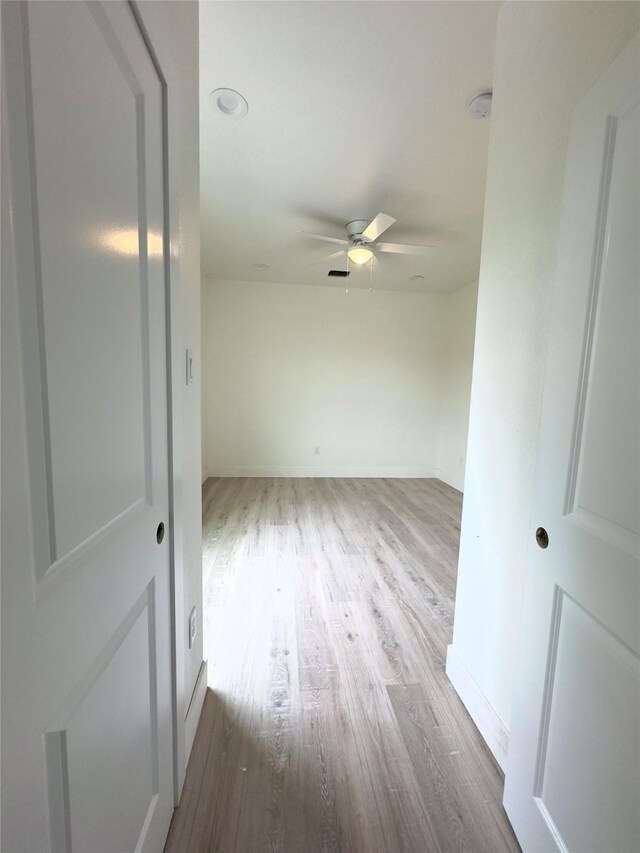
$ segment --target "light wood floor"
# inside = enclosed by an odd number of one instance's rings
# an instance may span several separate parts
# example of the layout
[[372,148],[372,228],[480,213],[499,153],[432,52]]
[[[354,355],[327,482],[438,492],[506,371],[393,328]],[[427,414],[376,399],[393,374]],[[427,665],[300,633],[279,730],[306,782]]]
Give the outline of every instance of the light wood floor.
[[206,648],[210,683],[179,809],[175,814],[166,848],[171,853],[280,851],[284,853],[404,851],[510,851],[520,850],[501,805],[503,781],[499,770],[444,673],[446,647],[451,638],[462,495],[437,480],[213,478],[203,486]]

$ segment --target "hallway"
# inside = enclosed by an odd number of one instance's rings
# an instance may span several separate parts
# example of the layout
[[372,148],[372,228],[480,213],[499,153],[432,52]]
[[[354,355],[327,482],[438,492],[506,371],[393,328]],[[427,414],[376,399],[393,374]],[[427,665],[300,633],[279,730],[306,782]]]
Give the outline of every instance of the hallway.
[[444,672],[446,648],[451,638],[462,495],[437,480],[211,478],[203,485],[203,514],[205,655],[208,659],[210,685],[188,770],[181,805],[175,814],[165,850],[171,853],[274,851],[351,851],[357,853],[412,851],[498,851],[519,849],[501,805],[502,775]]

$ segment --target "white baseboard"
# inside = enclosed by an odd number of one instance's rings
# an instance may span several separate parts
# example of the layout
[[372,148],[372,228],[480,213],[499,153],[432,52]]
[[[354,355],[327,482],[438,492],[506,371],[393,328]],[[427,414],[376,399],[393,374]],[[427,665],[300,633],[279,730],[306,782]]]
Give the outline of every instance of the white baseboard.
[[267,466],[263,467],[239,466],[212,466],[207,475],[211,477],[275,477],[342,478],[346,477],[375,478],[438,478],[438,470],[413,467],[350,467],[346,466],[334,467],[310,466]]
[[204,470],[203,470],[201,475],[202,479],[202,483],[203,485],[206,481],[211,475],[208,470],[208,469]]
[[196,732],[202,709],[207,689],[207,661],[203,660],[201,664],[196,682],[186,715],[185,722],[185,749],[186,751],[185,762],[188,762],[195,738]]
[[508,750],[509,732],[464,664],[452,645],[448,645],[446,668],[446,674],[468,711],[472,719],[500,766],[504,771]]
[[302,466],[265,466],[261,467],[245,466],[215,466],[203,473],[203,483],[210,477],[252,477],[263,478],[267,477],[318,478],[395,478],[438,479],[459,491],[463,491],[463,477],[452,475],[441,469],[430,469],[415,467],[342,467]]
[[460,475],[452,475],[442,469],[437,469],[437,471],[434,475],[444,483],[461,492],[464,492],[464,474]]

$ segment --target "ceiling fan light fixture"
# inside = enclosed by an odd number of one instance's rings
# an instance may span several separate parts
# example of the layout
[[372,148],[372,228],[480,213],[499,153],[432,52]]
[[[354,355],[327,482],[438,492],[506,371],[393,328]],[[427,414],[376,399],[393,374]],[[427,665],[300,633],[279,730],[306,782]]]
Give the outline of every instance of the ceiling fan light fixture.
[[361,266],[371,260],[373,256],[373,252],[370,250],[361,246],[357,246],[349,249],[348,254],[349,259],[354,263]]

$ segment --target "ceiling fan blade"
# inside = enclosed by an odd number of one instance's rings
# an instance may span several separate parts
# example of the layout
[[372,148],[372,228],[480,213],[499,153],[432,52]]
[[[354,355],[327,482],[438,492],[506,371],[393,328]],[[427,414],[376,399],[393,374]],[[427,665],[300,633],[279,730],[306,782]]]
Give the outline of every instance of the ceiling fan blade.
[[396,222],[396,218],[380,212],[369,224],[362,233],[364,237],[371,241],[375,240],[392,225]]
[[316,261],[306,264],[310,267],[325,264],[331,260],[345,255],[346,254],[345,250],[340,250],[336,252],[323,257]]
[[298,231],[295,233],[299,234],[316,239],[328,242],[344,245],[348,245],[348,241],[344,239],[341,239],[313,233],[304,231]]
[[376,244],[376,251],[398,254],[418,256],[430,256],[435,250],[435,246],[419,246],[406,244],[386,243],[380,243]]

